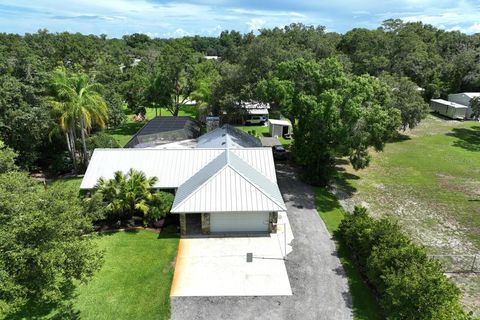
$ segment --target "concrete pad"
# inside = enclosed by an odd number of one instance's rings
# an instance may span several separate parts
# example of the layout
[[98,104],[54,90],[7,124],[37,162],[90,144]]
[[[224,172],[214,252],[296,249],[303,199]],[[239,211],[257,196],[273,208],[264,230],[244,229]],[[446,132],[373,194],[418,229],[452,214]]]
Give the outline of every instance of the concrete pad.
[[[287,241],[293,239],[293,235],[288,233],[289,225],[285,214],[282,221],[286,225],[278,225],[283,228],[278,234],[270,234],[269,236],[257,237],[189,238],[180,240],[171,292],[171,296],[287,296],[292,295],[291,287],[283,258],[284,252],[284,239],[282,231],[287,226]],[[253,261],[248,263],[246,257],[249,252],[253,254]],[[287,252],[292,249],[287,247]]]

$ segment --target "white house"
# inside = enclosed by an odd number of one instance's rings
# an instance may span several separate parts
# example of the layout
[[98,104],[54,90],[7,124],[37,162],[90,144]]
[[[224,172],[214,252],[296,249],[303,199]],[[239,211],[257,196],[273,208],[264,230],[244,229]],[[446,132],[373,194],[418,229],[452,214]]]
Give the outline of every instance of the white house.
[[277,184],[274,162],[271,148],[264,148],[249,140],[254,138],[249,136],[248,139],[234,127],[225,126],[200,137],[194,148],[128,149],[95,149],[80,187],[83,190],[93,189],[99,178],[112,178],[116,171],[126,172],[131,168],[144,172],[148,177],[154,176],[159,178],[153,187],[157,189],[175,190],[175,197],[171,213],[180,215],[181,234],[185,235],[197,228],[204,234],[239,233],[259,233],[276,232],[278,212],[287,211]]
[[476,97],[480,97],[480,92],[462,92],[464,93],[460,93],[452,94],[448,95],[448,100],[452,102],[466,106],[467,106],[466,116],[464,117],[469,120],[472,116],[471,117],[472,111],[471,104],[470,104],[472,99]]

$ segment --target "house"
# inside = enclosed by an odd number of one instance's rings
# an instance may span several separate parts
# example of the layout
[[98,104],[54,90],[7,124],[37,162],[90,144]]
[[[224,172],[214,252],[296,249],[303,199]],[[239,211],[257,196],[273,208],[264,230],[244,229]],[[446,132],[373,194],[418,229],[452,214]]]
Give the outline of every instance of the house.
[[152,147],[160,145],[184,140],[197,138],[200,134],[201,129],[199,123],[189,116],[179,116],[175,117],[167,116],[157,116],[151,120],[135,134],[125,146],[125,148],[139,148]]
[[467,111],[468,107],[464,105],[453,102],[440,99],[430,99],[430,107],[433,112],[437,113],[442,115],[453,119],[462,120],[466,118]]
[[158,178],[153,188],[174,191],[175,197],[171,212],[180,216],[181,235],[198,233],[207,234],[241,233],[246,234],[275,232],[279,212],[287,211],[277,184],[274,162],[271,148],[262,148],[258,139],[239,134],[238,129],[226,125],[198,138],[196,146],[191,148],[169,148],[95,149],[80,187],[83,190],[93,189],[100,176],[110,180],[116,171],[126,172],[131,168],[142,171],[149,177],[154,176]]
[[266,103],[262,103],[257,101],[241,101],[238,105],[238,107],[242,116],[242,122],[249,124],[262,124],[266,122],[269,117],[269,113],[270,105]]
[[465,118],[469,120],[472,116],[471,100],[474,98],[479,98],[480,96],[480,92],[466,92],[462,93],[450,94],[448,96],[448,100],[455,103],[463,105],[468,107],[467,109]]
[[268,119],[269,125],[269,133],[271,137],[276,137],[289,136],[291,135],[292,127],[290,121],[286,120]]

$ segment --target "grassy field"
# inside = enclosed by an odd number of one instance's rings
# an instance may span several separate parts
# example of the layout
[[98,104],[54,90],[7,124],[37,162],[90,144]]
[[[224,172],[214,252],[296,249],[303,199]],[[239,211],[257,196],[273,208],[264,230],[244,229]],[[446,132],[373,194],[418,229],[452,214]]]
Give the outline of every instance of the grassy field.
[[[379,307],[373,295],[362,279],[358,271],[348,255],[348,251],[340,241],[337,241],[338,255],[347,275],[350,289],[352,295],[353,313],[355,320],[371,320],[382,319]],[[323,188],[317,188],[315,198],[316,207],[329,232],[334,235],[345,213],[335,196]]]
[[169,319],[170,312],[169,293],[174,270],[173,265],[178,245],[178,237],[174,235],[160,235],[147,231],[130,231],[122,232],[104,233],[98,236],[96,240],[105,253],[105,260],[102,267],[87,284],[79,285],[74,291],[73,303],[68,304],[68,308],[53,308],[41,307],[28,309],[17,315],[14,319],[63,319],[67,318],[82,319],[119,319]]
[[[477,254],[480,249],[480,124],[476,122],[466,122],[450,121],[430,116],[417,128],[408,132],[396,142],[387,144],[384,151],[379,153],[373,152],[370,166],[366,170],[354,171],[349,165],[343,165],[339,181],[342,191],[343,204],[348,207],[355,205],[362,205],[368,207],[374,216],[391,216],[396,218],[416,241],[426,246],[431,254]],[[480,275],[457,274],[452,276],[463,290],[465,305],[478,312],[480,305]],[[472,261],[467,259],[464,263],[466,269]]]
[[[111,135],[119,142],[122,147],[127,143],[136,132],[144,126],[146,122],[137,122],[133,121],[133,114],[127,112],[127,119],[124,124],[116,128],[106,130],[107,133]],[[171,116],[170,112],[164,108],[158,108],[156,113],[155,108],[146,108],[146,120],[150,120],[154,118],[156,114],[164,116]],[[194,107],[184,106],[179,110],[179,116],[190,116],[195,117],[195,112]]]

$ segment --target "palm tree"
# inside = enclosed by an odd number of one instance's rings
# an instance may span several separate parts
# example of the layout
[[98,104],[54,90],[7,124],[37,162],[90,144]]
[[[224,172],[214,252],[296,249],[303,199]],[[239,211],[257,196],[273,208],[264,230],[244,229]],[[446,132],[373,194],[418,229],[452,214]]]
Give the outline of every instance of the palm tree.
[[103,128],[107,117],[107,105],[101,94],[102,86],[92,81],[88,75],[84,73],[69,74],[65,68],[61,67],[54,70],[51,79],[54,95],[51,100],[53,106],[53,110],[59,115],[59,125],[61,129],[65,134],[68,148],[72,157],[75,170],[76,168],[76,162],[75,158],[76,150],[75,142],[77,125],[79,125],[80,132],[83,150],[83,161],[85,165],[88,164],[88,153],[86,145],[86,136],[94,123]]
[[131,169],[125,174],[120,171],[115,172],[113,179],[107,180],[103,178],[100,178],[95,187],[95,192],[100,192],[107,203],[107,209],[122,216],[126,213],[130,216],[133,216],[135,212],[140,212],[144,215],[147,215],[151,210],[151,206],[153,202],[158,203],[158,197],[150,191],[158,179],[154,177],[147,178],[143,172]]

